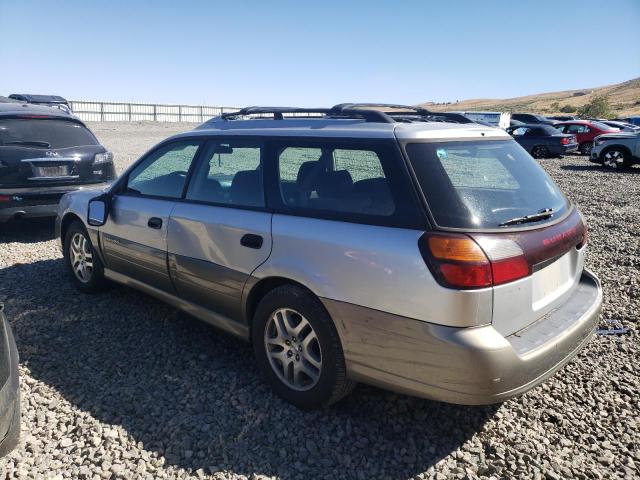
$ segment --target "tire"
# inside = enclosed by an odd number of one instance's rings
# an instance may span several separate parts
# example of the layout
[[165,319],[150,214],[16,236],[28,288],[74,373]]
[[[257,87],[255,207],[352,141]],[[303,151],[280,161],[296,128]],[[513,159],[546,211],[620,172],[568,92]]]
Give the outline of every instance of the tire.
[[331,318],[319,299],[305,289],[294,285],[285,285],[273,289],[264,296],[257,307],[253,320],[251,337],[255,356],[259,368],[269,384],[281,398],[304,410],[318,409],[334,403],[350,393],[355,386],[355,382],[347,379],[344,355],[336,328]]
[[[66,267],[71,280],[75,287],[84,293],[97,293],[106,289],[108,282],[104,275],[104,267],[94,249],[86,229],[80,221],[74,221],[69,227],[65,235],[64,244],[64,258]],[[79,268],[82,264],[84,268]]]
[[537,145],[532,148],[531,153],[532,157],[538,159],[543,158],[547,158],[549,155],[549,151],[547,147],[543,145]]
[[590,156],[592,148],[593,148],[593,143],[591,142],[584,142],[579,145],[579,150],[582,155],[585,155]]
[[621,148],[613,146],[604,150],[601,154],[602,166],[606,168],[613,169],[628,168],[633,164],[627,151]]

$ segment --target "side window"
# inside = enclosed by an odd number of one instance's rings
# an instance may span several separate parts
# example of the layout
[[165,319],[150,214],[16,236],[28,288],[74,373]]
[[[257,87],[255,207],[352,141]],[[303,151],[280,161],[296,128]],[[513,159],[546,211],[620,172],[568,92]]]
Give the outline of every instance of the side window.
[[197,141],[184,141],[169,144],[153,152],[141,163],[132,170],[128,177],[126,190],[131,193],[170,198],[180,198],[182,194],[189,168],[201,143]]
[[543,133],[541,129],[537,128],[531,128],[526,132],[526,136],[529,137],[538,137],[543,135]]
[[261,147],[258,143],[233,142],[212,142],[208,147],[199,165],[194,173],[187,192],[186,199],[221,204],[250,207],[261,207],[265,206],[264,199],[262,174]]
[[513,130],[512,135],[515,136],[522,136],[528,132],[530,130],[527,128],[520,127]]
[[327,212],[340,212],[364,215],[389,216],[395,213],[395,203],[391,193],[391,189],[384,172],[378,152],[371,150],[328,147],[317,148],[288,147],[281,149],[278,155],[279,182],[282,201],[286,206],[301,209],[317,210]]
[[565,132],[566,126],[562,125],[554,125],[554,129],[555,128],[559,131],[563,133]]
[[375,152],[364,150],[352,150],[336,149],[333,153],[334,163],[336,171],[345,170],[349,172],[354,182],[379,178],[384,178],[385,176],[379,157]]
[[573,124],[568,126],[567,133],[575,134],[584,133],[586,128],[582,125],[577,125]]

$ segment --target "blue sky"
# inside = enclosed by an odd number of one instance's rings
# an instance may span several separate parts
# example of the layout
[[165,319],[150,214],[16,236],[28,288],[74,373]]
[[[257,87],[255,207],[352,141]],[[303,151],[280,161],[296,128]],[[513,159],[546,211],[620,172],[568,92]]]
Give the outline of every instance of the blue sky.
[[640,77],[640,0],[432,1],[225,1],[59,1],[0,0],[0,95],[19,92],[59,94],[72,99],[227,105],[270,104],[321,106],[347,101],[375,101],[413,103],[471,98],[504,98],[540,92],[600,86]]

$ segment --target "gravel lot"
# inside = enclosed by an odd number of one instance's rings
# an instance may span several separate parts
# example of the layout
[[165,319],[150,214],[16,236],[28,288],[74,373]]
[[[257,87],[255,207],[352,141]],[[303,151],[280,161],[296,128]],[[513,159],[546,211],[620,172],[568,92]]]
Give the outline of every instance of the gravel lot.
[[[626,172],[605,172],[578,156],[541,162],[587,216],[591,234],[587,265],[599,275],[605,290],[604,318],[620,319],[632,331],[624,336],[596,336],[581,355],[548,382],[517,399],[490,408],[453,406],[399,395],[364,386],[327,411],[304,413],[278,399],[261,380],[253,363],[249,346],[136,291],[119,286],[100,296],[79,295],[67,280],[50,221],[14,223],[0,227],[0,301],[5,301],[21,354],[22,444],[0,464],[7,478],[287,478],[375,479],[434,478],[637,478],[640,474],[639,366],[638,317],[640,302],[640,167]],[[159,140],[191,126],[171,124],[104,124],[90,125],[104,144],[114,151],[120,170]]]

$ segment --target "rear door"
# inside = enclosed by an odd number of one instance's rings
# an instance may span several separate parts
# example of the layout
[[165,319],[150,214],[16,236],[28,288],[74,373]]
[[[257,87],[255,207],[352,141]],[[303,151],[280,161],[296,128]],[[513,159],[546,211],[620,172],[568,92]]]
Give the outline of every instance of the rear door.
[[167,269],[167,233],[170,214],[183,194],[189,169],[202,143],[201,140],[187,139],[161,145],[146,156],[129,172],[120,192],[113,197],[111,211],[108,221],[101,229],[102,243],[106,267],[149,285],[167,292],[174,292]]
[[99,182],[112,179],[114,174],[112,161],[106,165],[103,157],[97,160],[101,163],[96,164],[96,155],[105,152],[93,134],[81,123],[75,120],[56,117],[36,116],[0,118],[0,185],[9,188],[24,188],[42,186],[58,186]]
[[180,297],[235,320],[241,320],[242,291],[245,283],[252,272],[267,259],[271,251],[271,214],[265,207],[264,185],[263,178],[265,150],[261,141],[245,140],[212,140],[206,146],[191,179],[184,201],[177,204],[171,213],[168,226],[168,251],[171,276]]

